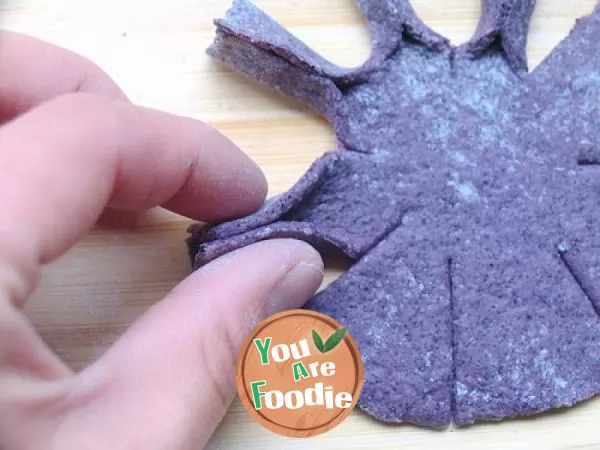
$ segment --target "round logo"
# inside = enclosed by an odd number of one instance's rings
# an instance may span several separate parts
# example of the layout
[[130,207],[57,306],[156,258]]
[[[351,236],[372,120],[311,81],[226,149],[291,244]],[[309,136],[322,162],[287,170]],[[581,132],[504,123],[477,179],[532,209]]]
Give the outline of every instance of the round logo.
[[357,403],[364,381],[364,369],[358,346],[345,328],[328,316],[308,310],[293,310],[274,315],[259,324],[252,332],[242,347],[237,363],[237,375],[236,379],[238,394],[248,413],[262,425],[273,432],[289,437],[310,437],[329,431],[347,418]]

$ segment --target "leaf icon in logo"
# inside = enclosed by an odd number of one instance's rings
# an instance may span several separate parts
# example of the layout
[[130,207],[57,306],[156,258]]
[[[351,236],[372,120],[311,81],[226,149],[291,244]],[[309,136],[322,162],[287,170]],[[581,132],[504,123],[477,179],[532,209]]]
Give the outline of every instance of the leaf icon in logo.
[[312,334],[313,341],[318,350],[322,353],[324,353],[324,345],[322,340],[320,336],[315,329],[314,331],[313,329]]
[[346,333],[346,328],[341,328],[343,329],[338,330],[330,336],[327,340],[324,345],[324,349],[323,353],[326,353],[332,350],[341,342],[344,337]]
[[314,329],[312,332],[313,341],[318,350],[322,353],[326,353],[332,350],[339,345],[339,344],[343,339],[346,333],[346,327],[336,331],[329,337],[325,343],[323,343],[322,339],[318,333]]

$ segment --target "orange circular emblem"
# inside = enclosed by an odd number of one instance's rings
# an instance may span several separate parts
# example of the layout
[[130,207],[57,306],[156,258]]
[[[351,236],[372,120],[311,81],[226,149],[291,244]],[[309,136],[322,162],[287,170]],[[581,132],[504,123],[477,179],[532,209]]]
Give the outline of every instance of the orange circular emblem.
[[289,437],[310,437],[329,431],[347,418],[357,403],[364,381],[364,369],[358,346],[345,328],[328,316],[308,310],[294,310],[274,315],[259,324],[248,337],[242,347],[237,363],[237,375],[236,379],[238,394],[248,413],[263,426],[276,433]]

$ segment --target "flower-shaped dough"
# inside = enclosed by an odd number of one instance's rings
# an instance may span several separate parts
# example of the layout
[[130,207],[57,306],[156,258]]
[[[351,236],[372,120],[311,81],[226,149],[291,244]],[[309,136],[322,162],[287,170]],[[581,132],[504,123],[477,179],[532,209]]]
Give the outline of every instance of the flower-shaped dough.
[[342,69],[323,59],[246,0],[236,0],[224,19],[216,21],[219,30],[209,53],[244,74],[310,104],[330,121],[336,133],[339,149],[325,154],[290,191],[267,202],[258,213],[232,222],[194,229],[189,244],[195,267],[236,248],[273,237],[293,237],[306,240],[324,252],[335,248],[355,261],[351,268],[307,306],[326,313],[343,323],[357,340],[364,358],[367,376],[359,407],[379,420],[437,427],[532,414],[585,400],[600,392],[600,208],[600,9],[580,20],[568,38],[532,74],[527,70],[525,44],[534,0],[484,0],[481,24],[470,42],[457,48],[423,24],[406,0],[358,0],[373,33],[373,51],[365,65],[355,69]]

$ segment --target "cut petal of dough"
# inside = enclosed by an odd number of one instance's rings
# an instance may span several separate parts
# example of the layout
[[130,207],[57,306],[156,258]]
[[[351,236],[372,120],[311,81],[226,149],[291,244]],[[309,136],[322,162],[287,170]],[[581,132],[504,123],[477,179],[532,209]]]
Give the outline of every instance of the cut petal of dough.
[[330,286],[311,301],[307,307],[329,315],[344,324],[358,343],[364,361],[366,378],[359,405],[364,411],[385,422],[406,422],[438,428],[447,427],[451,421],[451,396],[452,364],[450,298],[447,259],[442,252],[435,252],[425,240],[407,243],[404,231],[401,226]]
[[[319,246],[334,247],[353,259],[359,258],[399,224],[405,214],[415,206],[410,173],[406,174],[404,183],[398,183],[395,190],[381,183],[374,183],[370,175],[375,171],[380,171],[382,176],[402,178],[402,174],[396,172],[397,168],[374,160],[367,155],[351,152],[330,152],[317,161],[303,178],[287,193],[269,202],[257,213],[242,219],[208,228],[197,228],[189,242],[196,268],[226,252],[262,240],[278,237],[295,237]],[[346,208],[350,201],[360,207],[353,210]]]
[[477,421],[492,420],[531,414],[572,405],[600,392],[600,320],[589,301],[562,262],[559,254],[550,248],[532,247],[512,236],[514,243],[480,251],[475,258],[465,252],[454,258],[452,270],[455,329],[456,403],[455,422],[459,425],[467,425]]
[[483,13],[477,30],[474,37],[462,49],[474,55],[479,55],[489,48],[494,42],[499,41],[513,69],[518,72],[527,72],[528,68],[526,51],[530,20],[535,6],[536,0],[483,0]]

